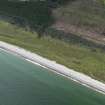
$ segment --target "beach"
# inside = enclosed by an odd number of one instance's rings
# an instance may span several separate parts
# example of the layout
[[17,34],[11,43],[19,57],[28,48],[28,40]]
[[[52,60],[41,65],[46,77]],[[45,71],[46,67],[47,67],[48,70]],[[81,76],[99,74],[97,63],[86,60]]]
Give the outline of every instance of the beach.
[[105,94],[105,84],[97,80],[93,79],[90,77],[84,74],[77,72],[74,70],[68,68],[60,64],[56,63],[56,61],[52,61],[40,56],[36,54],[26,50],[17,46],[1,41],[0,42],[0,48],[10,52],[11,53],[18,55],[27,60],[31,62],[47,68],[54,72],[55,72],[62,75],[75,81],[80,83],[81,84],[93,89],[104,94]]

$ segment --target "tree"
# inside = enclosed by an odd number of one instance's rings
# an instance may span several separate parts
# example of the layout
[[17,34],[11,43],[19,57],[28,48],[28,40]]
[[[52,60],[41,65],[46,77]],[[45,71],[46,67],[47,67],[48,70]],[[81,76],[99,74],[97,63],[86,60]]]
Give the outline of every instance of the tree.
[[34,30],[37,31],[38,35],[41,36],[44,31],[53,21],[52,13],[51,12],[51,8],[49,8],[48,3],[46,1],[42,1],[38,0],[36,1],[26,1],[22,2],[24,1],[20,2],[21,1],[16,2],[10,1],[0,2],[0,11],[4,11],[2,12],[6,13],[12,17],[16,17],[14,18],[15,22],[16,22],[21,25],[21,20],[24,20],[28,22],[29,26],[31,26],[32,29],[36,29]]

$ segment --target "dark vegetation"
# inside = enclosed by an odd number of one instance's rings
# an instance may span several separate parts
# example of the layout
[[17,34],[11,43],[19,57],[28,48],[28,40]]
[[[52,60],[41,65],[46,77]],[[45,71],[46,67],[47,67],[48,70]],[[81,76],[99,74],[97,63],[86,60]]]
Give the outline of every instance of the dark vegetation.
[[[9,16],[13,17],[14,23],[22,24],[20,25],[22,26],[26,26],[28,25],[33,31],[34,29],[40,34],[38,35],[43,34],[43,33],[47,27],[51,26],[55,21],[59,20],[63,20],[64,22],[69,24],[72,25],[72,24],[77,26],[78,27],[83,27],[87,29],[98,31],[101,30],[101,33],[104,33],[104,28],[105,24],[104,20],[105,16],[105,9],[103,5],[102,5],[104,2],[104,0],[31,0],[27,1],[15,0],[0,0],[0,12],[5,13],[5,15],[9,15]],[[52,12],[54,9],[55,13],[53,15]],[[99,1],[101,2],[98,2]]]
[[46,28],[51,25],[54,21],[52,14],[52,8],[54,7],[58,7],[56,6],[64,4],[68,1],[71,1],[69,0],[44,0],[40,1],[42,0],[37,0],[23,1],[7,0],[2,0],[4,1],[0,1],[0,11],[2,14],[3,16],[3,14],[8,16],[12,18],[12,23],[15,23],[26,28],[28,27],[32,30],[30,31],[37,31],[37,32],[40,38],[42,36]]
[[12,23],[16,23],[26,27],[27,26],[31,27],[31,30],[35,29],[39,34],[39,36],[43,33],[44,29],[49,26],[52,22],[53,20],[51,14],[51,10],[48,6],[47,2],[41,1],[43,2],[39,1],[34,1],[36,2],[32,1],[19,2],[9,1],[5,1],[3,2],[4,1],[0,2],[0,11],[6,15],[9,16],[11,16],[13,20]]
[[83,46],[89,48],[93,51],[96,51],[97,48],[99,48],[104,51],[105,51],[105,45],[103,44],[94,42],[82,37],[83,36],[79,36],[72,33],[65,33],[65,32],[61,30],[57,30],[54,28],[48,28],[45,34],[43,35],[47,36],[51,36],[52,38],[59,39],[63,41],[68,43],[77,44],[81,46]]
[[[55,10],[57,14],[54,14],[54,17],[61,18],[63,18],[65,22],[66,21],[71,24],[78,24],[79,26],[84,25],[90,26],[99,25],[101,24],[94,24],[98,21],[96,20],[99,19],[101,20],[99,22],[103,23],[102,19],[103,17],[104,19],[105,15],[104,16],[105,9],[98,1],[104,2],[104,0],[70,0],[31,0],[27,1],[13,0],[0,0],[0,12],[3,12],[8,14],[6,15],[10,15],[14,17],[14,20],[16,20],[21,23],[21,19],[23,21],[27,20],[31,25],[35,25],[42,28],[42,27],[46,27],[45,28],[52,24],[54,22],[52,14],[53,8],[61,7],[56,10]],[[68,6],[63,6],[66,5]],[[73,19],[74,17],[74,21]],[[96,17],[97,16],[99,17]],[[71,23],[72,22],[74,23]]]
[[[4,0],[0,1],[0,13],[1,15],[5,15],[10,18],[12,18],[10,22],[13,24],[16,24],[20,26],[26,28],[24,29],[28,30],[32,32],[35,31],[38,33],[38,37],[40,37],[43,35],[51,36],[51,37],[59,39],[67,42],[78,43],[81,45],[84,45],[92,48],[96,47],[100,47],[103,49],[105,49],[105,47],[101,45],[96,44],[81,37],[76,35],[76,33],[70,33],[72,32],[66,33],[61,30],[57,30],[56,28],[52,28],[50,27],[54,22],[63,18],[63,20],[65,23],[74,24],[77,26],[79,23],[79,27],[83,27],[95,29],[94,28],[98,29],[96,28],[96,27],[102,27],[104,32],[104,27],[105,23],[103,17],[104,19],[105,15],[103,14],[105,11],[103,8],[103,6],[99,6],[102,4],[96,4],[98,3],[94,2],[91,0],[86,1],[82,0],[38,0],[22,1],[16,0],[18,1],[12,0]],[[52,12],[54,9],[55,13],[53,15]],[[103,1],[100,2],[103,3]],[[99,29],[100,31],[101,29],[99,28]],[[98,8],[100,9],[97,9]]]
[[[60,39],[65,41],[68,42],[78,43],[83,44],[90,47],[92,46],[96,47],[98,45],[96,45],[92,42],[88,41],[85,39],[79,36],[76,36],[77,33],[70,33],[72,32],[66,33],[62,30],[58,30],[55,28],[50,28],[51,25],[54,24],[55,21],[59,20],[63,20],[63,22],[72,25],[72,24],[78,27],[84,27],[85,29],[97,31],[102,31],[99,33],[104,33],[105,21],[104,22],[105,14],[105,10],[103,5],[100,4],[103,4],[103,0],[100,2],[92,0],[85,1],[87,0],[31,0],[27,1],[13,0],[3,0],[1,1],[0,2],[0,13],[1,15],[5,15],[8,17],[12,18],[10,22],[13,24],[16,24],[23,27],[27,30],[30,30],[31,32],[35,31],[38,33],[38,37],[40,37],[43,35],[50,35],[51,37]],[[53,11],[54,9],[54,13],[52,13]],[[104,49],[103,45],[102,48]],[[100,46],[99,44],[98,48]]]

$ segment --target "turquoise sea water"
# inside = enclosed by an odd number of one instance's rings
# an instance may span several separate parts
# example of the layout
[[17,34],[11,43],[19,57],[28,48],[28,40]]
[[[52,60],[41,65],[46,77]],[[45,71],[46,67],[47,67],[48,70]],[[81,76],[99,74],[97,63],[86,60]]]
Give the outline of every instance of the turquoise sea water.
[[66,78],[54,73],[50,71],[35,65],[28,62],[18,57],[0,50],[0,105],[105,105],[105,95],[103,95],[92,90],[77,83],[67,79]]

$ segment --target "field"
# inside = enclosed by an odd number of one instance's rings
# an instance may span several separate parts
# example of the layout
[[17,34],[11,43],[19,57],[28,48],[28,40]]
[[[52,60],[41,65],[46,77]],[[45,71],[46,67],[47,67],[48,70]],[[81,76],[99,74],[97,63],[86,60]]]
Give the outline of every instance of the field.
[[43,37],[40,39],[38,38],[36,33],[33,33],[29,31],[25,31],[25,30],[9,23],[8,22],[0,21],[0,40],[10,43],[14,44],[36,53],[40,55],[55,61],[64,65],[75,70],[86,74],[90,76],[103,82],[105,82],[105,53],[103,50],[96,48],[95,50],[88,48],[84,46],[80,46],[79,44],[66,43],[62,41],[55,39],[53,39],[49,37]]
[[105,95],[103,95],[90,89],[79,84],[70,80],[66,79],[66,78],[52,72],[36,65],[30,63],[18,57],[8,53],[1,50],[0,51],[0,105],[43,105],[68,105],[72,104],[80,105],[84,104],[89,105],[104,105],[105,103]]

